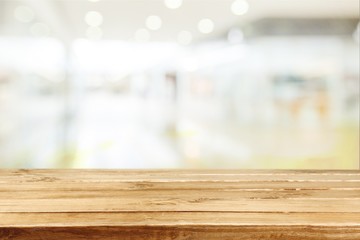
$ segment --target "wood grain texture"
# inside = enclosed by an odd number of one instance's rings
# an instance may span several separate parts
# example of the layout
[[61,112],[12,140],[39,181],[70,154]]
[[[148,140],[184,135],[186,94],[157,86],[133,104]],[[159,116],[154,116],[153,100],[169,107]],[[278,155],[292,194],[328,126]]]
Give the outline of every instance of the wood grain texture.
[[182,240],[218,240],[238,240],[276,239],[293,240],[360,239],[360,171],[313,171],[301,170],[297,171],[275,170],[162,170],[136,171],[116,170],[0,170],[0,240],[6,239],[23,240],[43,239],[50,240],[61,239],[78,240],[83,239]]

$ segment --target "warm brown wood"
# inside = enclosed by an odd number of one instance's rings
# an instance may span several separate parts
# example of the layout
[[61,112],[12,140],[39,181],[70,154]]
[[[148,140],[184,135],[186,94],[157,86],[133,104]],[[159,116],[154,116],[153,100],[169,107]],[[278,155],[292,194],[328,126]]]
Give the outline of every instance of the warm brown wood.
[[360,239],[359,228],[349,227],[312,227],[304,226],[284,227],[272,226],[240,227],[212,226],[210,227],[114,227],[96,227],[74,228],[55,228],[51,227],[45,228],[7,228],[0,231],[0,239],[23,240],[37,240],[41,239],[48,240],[102,240],[196,240],[259,240],[270,240],[274,239],[279,240],[356,240]]
[[183,240],[211,239],[234,240],[278,239],[293,240],[360,239],[360,171],[312,171],[304,170],[296,171],[276,170],[272,171],[262,170],[154,170],[147,171],[104,170],[0,170],[0,239],[28,240],[39,239],[66,239],[75,240],[86,239]]

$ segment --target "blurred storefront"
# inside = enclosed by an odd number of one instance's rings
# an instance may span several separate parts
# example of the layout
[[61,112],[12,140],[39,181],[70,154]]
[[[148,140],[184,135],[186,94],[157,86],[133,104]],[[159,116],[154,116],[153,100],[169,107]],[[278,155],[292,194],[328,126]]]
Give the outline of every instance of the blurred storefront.
[[[37,9],[31,1],[18,1],[2,0],[0,6],[5,14],[0,21],[0,167],[61,168],[256,168],[355,169],[359,167],[359,75],[359,9],[355,9],[356,1],[337,1],[342,15],[334,18],[331,11],[317,14],[324,1],[316,0],[315,8],[309,3],[301,5],[303,16],[286,17],[285,6],[295,13],[298,6],[280,4],[269,14],[254,1],[204,1],[213,9],[224,6],[235,11],[218,16],[225,19],[220,30],[205,21],[199,23],[199,36],[183,30],[181,22],[168,28],[179,28],[178,40],[171,40],[171,31],[165,32],[163,39],[153,40],[147,34],[159,23],[153,17],[148,31],[134,29],[134,38],[107,38],[91,27],[85,31],[88,36],[64,38],[58,36],[56,30],[63,18],[44,17],[53,24],[35,25],[36,19],[18,23],[14,16],[31,18],[31,9]],[[105,25],[107,18],[115,30],[109,7],[120,8],[131,4],[127,1],[79,1],[73,5],[84,4],[84,9],[71,14],[85,16],[88,9],[99,9]],[[162,1],[137,1],[138,7],[154,6],[166,11]],[[208,16],[200,11],[200,1],[195,1],[189,8],[197,11],[200,19]],[[247,22],[240,19],[246,7],[251,14]],[[71,0],[56,3],[71,9]],[[8,29],[19,24],[16,33]],[[30,35],[21,29],[30,26]],[[46,6],[52,6],[52,1],[45,1]],[[205,34],[214,28],[214,35]],[[178,1],[185,6],[190,1]],[[305,12],[311,8],[313,12]]]

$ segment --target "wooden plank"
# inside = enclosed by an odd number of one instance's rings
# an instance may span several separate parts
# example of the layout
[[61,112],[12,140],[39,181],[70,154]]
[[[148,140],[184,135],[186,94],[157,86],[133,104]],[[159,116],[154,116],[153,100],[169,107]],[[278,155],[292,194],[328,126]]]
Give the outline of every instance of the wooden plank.
[[0,229],[0,239],[23,240],[37,240],[41,239],[52,240],[66,239],[77,240],[147,240],[239,240],[326,240],[356,240],[360,239],[360,227],[311,227],[305,226],[293,227],[266,226],[236,227],[221,226],[215,227],[202,227],[97,227],[63,228],[8,228]]
[[332,226],[343,227],[345,226],[360,227],[360,213],[258,213],[216,212],[145,212],[103,213],[105,212],[95,213],[84,212],[76,213],[21,213],[0,213],[0,227],[15,227],[19,228],[36,227],[63,227],[67,226],[72,227],[96,227],[103,226],[114,227],[129,226],[133,227],[152,226],[169,226],[167,227],[185,226],[189,227],[194,226],[290,226]]
[[0,199],[0,206],[1,212],[85,212],[125,212],[148,211],[170,211],[174,212],[191,211],[234,212],[315,212],[360,212],[360,200],[338,199],[285,199],[281,200],[275,199],[261,200],[255,199],[253,200],[233,198],[227,199],[220,196],[216,198],[178,198],[170,196],[145,199],[109,198],[110,199],[98,198],[66,199],[14,199]]
[[133,181],[113,182],[46,182],[42,181],[23,183],[0,183],[0,191],[28,191],[39,190],[44,191],[50,189],[55,189],[59,191],[65,191],[69,190],[76,191],[85,189],[93,191],[122,190],[142,190],[146,191],[155,190],[203,190],[226,189],[230,191],[246,189],[251,190],[271,190],[275,189],[280,190],[300,190],[304,189],[311,190],[325,190],[329,189],[350,190],[360,190],[360,182],[354,182],[350,181],[338,182],[339,181],[331,182],[327,181],[311,182],[282,181],[278,182],[274,181],[270,182],[254,181],[182,181],[155,181],[131,180]]
[[309,181],[315,182],[322,181],[351,181],[360,182],[360,174],[355,171],[334,171],[326,172],[302,171],[249,171],[249,172],[234,170],[222,170],[217,172],[211,171],[190,170],[185,172],[180,170],[158,171],[124,171],[101,170],[97,171],[85,170],[76,171],[72,170],[32,170],[31,172],[18,170],[10,171],[0,171],[0,183],[15,182],[34,182],[38,181],[47,182],[55,182],[59,181],[64,182],[115,182],[148,181],[160,182],[167,181],[185,181],[189,182],[194,181],[259,181],[263,182],[268,181],[276,182],[277,181],[298,181],[302,182]]
[[345,175],[353,174],[360,175],[359,170],[354,169],[352,170],[336,170],[332,169],[326,170],[318,170],[298,169],[294,170],[282,169],[271,169],[273,170],[265,169],[145,169],[147,170],[135,169],[0,169],[0,175],[15,175],[22,176],[41,173],[48,173],[53,175],[70,174],[74,173],[83,174],[87,174],[96,175],[104,173],[109,174],[121,174],[136,175],[143,174],[148,175],[155,174],[159,175],[176,174],[194,175],[209,174],[219,175],[230,174],[242,174],[246,175],[261,174],[269,174],[276,175],[281,174],[290,175],[295,174],[318,175],[338,175],[336,174]]
[[49,189],[45,191],[40,190],[22,191],[0,191],[0,200],[3,199],[7,200],[24,199],[72,199],[76,200],[90,198],[100,199],[98,198],[113,199],[117,198],[124,199],[143,199],[159,198],[159,196],[171,196],[172,198],[185,199],[189,199],[191,195],[191,199],[215,199],[220,197],[224,199],[274,199],[338,199],[340,195],[342,199],[356,199],[360,200],[360,189],[356,190],[329,189],[323,190],[283,190],[279,189],[267,190],[255,190],[239,189],[231,190],[225,189],[197,190],[199,189],[187,190],[153,190],[149,191],[135,190],[100,190],[101,194],[97,191],[85,189],[77,190],[63,190]]

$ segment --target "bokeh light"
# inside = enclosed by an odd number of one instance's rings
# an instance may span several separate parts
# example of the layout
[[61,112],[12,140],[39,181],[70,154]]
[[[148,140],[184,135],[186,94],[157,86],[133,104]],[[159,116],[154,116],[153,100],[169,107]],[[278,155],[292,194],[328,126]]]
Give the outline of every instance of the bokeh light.
[[153,30],[158,30],[160,29],[162,25],[162,21],[160,17],[158,16],[153,15],[148,17],[147,17],[146,21],[146,25],[148,29]]
[[99,27],[103,22],[103,17],[99,12],[95,11],[90,11],[86,13],[85,18],[85,22],[90,26],[95,27]]
[[212,32],[213,32],[214,28],[214,22],[210,19],[203,19],[201,20],[200,20],[198,24],[198,28],[201,33],[208,34]]

